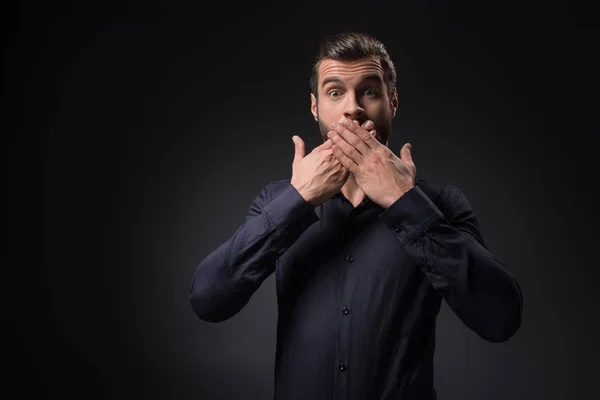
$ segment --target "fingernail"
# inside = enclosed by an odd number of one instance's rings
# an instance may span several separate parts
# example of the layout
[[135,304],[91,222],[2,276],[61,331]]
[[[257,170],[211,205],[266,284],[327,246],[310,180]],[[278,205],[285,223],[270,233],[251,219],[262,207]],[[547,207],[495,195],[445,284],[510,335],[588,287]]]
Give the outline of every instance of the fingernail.
[[344,119],[342,123],[343,125],[347,127],[351,127],[352,123],[350,120],[346,119]]
[[334,129],[338,127],[340,125],[336,122],[335,122],[331,124],[331,128]]
[[370,129],[374,126],[373,122],[369,120],[369,121],[366,122],[365,127],[366,129]]

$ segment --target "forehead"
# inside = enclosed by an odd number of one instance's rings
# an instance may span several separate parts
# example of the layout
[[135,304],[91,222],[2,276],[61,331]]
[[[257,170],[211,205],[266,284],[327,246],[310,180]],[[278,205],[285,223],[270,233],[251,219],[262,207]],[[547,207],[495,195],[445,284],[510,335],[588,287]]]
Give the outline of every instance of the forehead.
[[341,61],[329,59],[322,60],[318,69],[319,82],[328,77],[335,76],[343,80],[355,78],[365,75],[378,75],[383,79],[384,73],[379,60],[374,57],[370,57],[352,61]]

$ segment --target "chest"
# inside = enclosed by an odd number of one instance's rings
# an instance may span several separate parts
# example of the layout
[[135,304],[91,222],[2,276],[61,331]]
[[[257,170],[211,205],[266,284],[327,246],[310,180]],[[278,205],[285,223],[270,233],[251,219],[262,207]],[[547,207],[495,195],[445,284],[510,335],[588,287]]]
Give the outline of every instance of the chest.
[[276,277],[277,293],[280,298],[296,298],[306,293],[335,297],[344,292],[351,292],[362,297],[380,296],[386,293],[392,293],[403,287],[415,284],[414,280],[423,280],[424,276],[417,267],[395,236],[395,232],[383,224],[376,209],[366,210],[353,214],[353,212],[322,212],[318,221],[309,227],[289,249],[279,258],[276,269]]

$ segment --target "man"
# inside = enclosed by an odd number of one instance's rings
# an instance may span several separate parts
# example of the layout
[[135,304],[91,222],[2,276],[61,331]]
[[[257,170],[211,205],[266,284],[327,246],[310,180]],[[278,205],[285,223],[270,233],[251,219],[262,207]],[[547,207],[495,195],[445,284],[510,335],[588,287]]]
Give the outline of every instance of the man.
[[454,186],[433,184],[417,178],[410,144],[403,145],[398,158],[387,146],[398,103],[394,65],[382,43],[368,35],[353,33],[332,36],[322,43],[311,78],[311,110],[325,142],[306,155],[303,139],[294,135],[295,151],[291,179],[269,183],[258,195],[250,207],[245,221],[232,237],[206,257],[195,270],[190,298],[193,311],[204,321],[220,322],[236,314],[271,273],[275,272],[279,314],[275,366],[275,399],[303,399],[436,399],[433,378],[436,318],[443,299],[466,325],[484,339],[494,343],[508,340],[518,330],[521,321],[522,295],[517,281],[485,247],[474,212],[464,194]]

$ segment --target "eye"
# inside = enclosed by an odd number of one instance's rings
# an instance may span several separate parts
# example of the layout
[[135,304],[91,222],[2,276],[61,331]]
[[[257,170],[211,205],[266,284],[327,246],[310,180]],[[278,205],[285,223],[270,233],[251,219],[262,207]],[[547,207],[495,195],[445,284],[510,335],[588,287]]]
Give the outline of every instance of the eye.
[[368,88],[370,89],[366,89],[364,93],[368,96],[374,96],[378,94],[377,90],[372,88]]
[[331,97],[339,97],[340,93],[340,91],[338,90],[332,90],[328,92],[328,95]]

